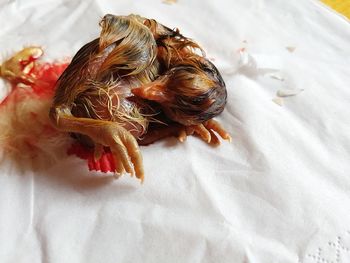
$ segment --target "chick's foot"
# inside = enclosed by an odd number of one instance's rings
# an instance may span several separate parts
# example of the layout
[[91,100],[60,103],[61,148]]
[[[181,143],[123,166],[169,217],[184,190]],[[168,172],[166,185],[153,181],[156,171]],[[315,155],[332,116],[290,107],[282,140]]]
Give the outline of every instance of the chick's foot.
[[144,175],[141,153],[139,147],[135,138],[131,133],[124,128],[114,123],[108,123],[110,124],[103,125],[89,131],[88,136],[94,141],[98,143],[95,149],[95,155],[98,159],[99,152],[101,151],[101,145],[109,147],[114,157],[116,164],[116,173],[120,175],[126,172],[132,175],[136,174],[136,177],[143,181]]
[[197,125],[183,126],[183,128],[179,131],[178,136],[178,138],[180,142],[184,142],[189,135],[197,135],[204,141],[211,145],[216,146],[220,145],[220,141],[218,137],[218,134],[222,139],[227,140],[231,143],[232,139],[228,132],[224,129],[220,123],[212,119],[211,119],[209,120]]
[[9,81],[15,83],[21,83],[29,85],[34,83],[34,78],[31,74],[35,66],[35,61],[43,55],[43,50],[39,47],[28,47],[18,52],[10,58],[8,59],[0,65],[0,76]]
[[62,131],[81,134],[88,136],[95,144],[95,152],[94,156],[96,160],[101,157],[102,150],[103,146],[109,148],[114,157],[116,164],[116,173],[119,175],[126,172],[132,175],[136,174],[136,177],[143,181],[144,177],[144,173],[141,153],[135,137],[128,131],[119,124],[114,122],[85,118],[79,118],[71,115],[69,109],[62,107],[51,108],[50,115],[51,119],[56,128]]

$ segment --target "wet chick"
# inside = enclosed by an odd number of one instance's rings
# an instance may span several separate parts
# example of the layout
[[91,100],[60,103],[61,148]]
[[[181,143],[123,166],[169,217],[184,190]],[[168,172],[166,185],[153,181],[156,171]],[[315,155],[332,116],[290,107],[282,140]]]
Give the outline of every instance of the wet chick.
[[58,80],[56,94],[50,112],[50,117],[54,125],[60,130],[77,134],[83,143],[93,143],[95,147],[95,157],[99,158],[104,146],[109,147],[117,162],[117,173],[126,172],[132,174],[143,180],[144,175],[141,154],[135,137],[141,136],[146,130],[148,120],[142,114],[142,103],[127,99],[132,96],[130,88],[150,83],[156,77],[158,70],[156,57],[157,53],[157,47],[153,36],[147,27],[134,16],[123,16],[105,15],[100,24],[102,29],[99,37],[83,46],[73,58],[72,62]]
[[[180,34],[179,29],[172,30],[153,20],[144,20],[144,24],[149,27],[156,41],[158,49],[157,56],[159,63],[161,76],[153,82],[131,91],[137,96],[159,103],[167,116],[174,122],[183,126],[179,131],[173,130],[179,134],[179,138],[182,142],[186,136],[184,130],[186,131],[187,135],[197,133],[206,141],[213,144],[218,144],[219,140],[213,132],[213,126],[222,138],[230,140],[230,136],[216,121],[214,126],[212,118],[220,114],[226,105],[227,95],[225,84],[218,70],[205,56],[204,52],[198,44]],[[166,127],[166,133],[169,134],[169,129]],[[182,126],[175,125],[177,128]]]
[[[217,132],[223,139],[231,139],[227,133],[213,118],[222,112],[226,103],[227,94],[224,82],[215,66],[200,54],[201,48],[191,40],[184,37],[176,30],[172,30],[156,22],[136,15],[122,16],[106,15],[102,20],[100,37],[88,43],[79,50],[68,67],[57,82],[57,90],[50,112],[51,121],[60,130],[72,133],[84,144],[95,147],[96,160],[105,147],[109,147],[116,160],[117,173],[128,172],[143,180],[144,174],[140,150],[136,138],[142,144],[151,143],[163,137],[177,135],[182,142],[188,135],[195,133],[209,143],[218,144]],[[150,122],[164,122],[167,126],[155,126],[158,130],[147,130]],[[158,110],[162,114],[155,115]]]

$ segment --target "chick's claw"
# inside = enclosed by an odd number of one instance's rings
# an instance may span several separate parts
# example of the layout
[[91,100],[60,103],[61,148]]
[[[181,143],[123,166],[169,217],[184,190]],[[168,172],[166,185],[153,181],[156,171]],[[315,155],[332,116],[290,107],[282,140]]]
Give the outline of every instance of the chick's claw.
[[104,148],[102,144],[100,144],[96,143],[94,149],[94,160],[97,161],[100,159],[104,151]]
[[184,142],[185,141],[187,136],[192,135],[198,135],[201,139],[209,144],[213,145],[215,146],[220,145],[220,141],[217,135],[218,134],[222,139],[227,140],[231,142],[232,138],[231,137],[222,126],[221,124],[216,121],[212,119],[207,121],[206,121],[201,124],[195,125],[185,126],[181,129],[180,130],[178,134],[178,138],[180,142]]
[[229,134],[223,127],[220,123],[212,119],[208,120],[209,121],[204,122],[204,126],[209,130],[214,131],[220,135],[220,137],[224,139],[225,140],[229,140],[227,141],[232,142],[232,138]]
[[35,66],[35,61],[43,55],[43,50],[39,47],[28,47],[18,52],[13,56],[1,64],[0,69],[0,76],[8,80],[8,81],[22,83],[27,84],[31,84],[35,81],[31,73]]
[[[133,135],[125,129],[114,123],[106,126],[101,126],[100,129],[93,129],[89,136],[95,141],[102,145],[109,147],[114,157],[116,164],[116,173],[120,175],[125,172],[129,173],[132,177],[135,174],[137,178],[138,178],[143,182],[144,177],[144,173],[141,153],[138,145]],[[94,151],[98,154],[99,146],[97,146]]]
[[217,135],[211,130],[209,130],[211,137],[211,141],[209,143],[214,146],[216,146],[220,145],[220,141]]

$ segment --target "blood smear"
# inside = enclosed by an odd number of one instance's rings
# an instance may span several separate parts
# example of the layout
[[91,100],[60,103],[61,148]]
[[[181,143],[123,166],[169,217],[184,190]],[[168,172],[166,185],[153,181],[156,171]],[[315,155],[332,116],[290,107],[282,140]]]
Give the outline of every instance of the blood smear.
[[0,104],[0,106],[11,102],[16,103],[26,98],[17,94],[22,93],[24,88],[27,94],[26,95],[30,97],[36,97],[38,96],[43,99],[52,98],[54,94],[55,90],[55,84],[59,77],[63,72],[69,63],[43,63],[41,64],[36,64],[35,68],[32,70],[31,75],[35,80],[35,83],[31,85],[27,85],[20,83],[11,83],[12,88],[10,92]]
[[[17,103],[23,102],[25,100],[35,99],[46,100],[51,100],[55,93],[56,82],[60,76],[69,64],[68,62],[62,63],[37,63],[30,73],[30,75],[35,79],[35,83],[29,85],[25,85],[21,83],[11,83],[11,90],[4,100],[0,102],[0,107],[12,106],[9,109],[15,108]],[[89,149],[78,143],[74,143],[67,151],[67,155],[75,155],[80,158],[86,160],[89,170],[93,170],[105,172],[114,172],[116,167],[115,165],[114,158],[110,151],[106,149],[99,160],[95,161],[94,158],[94,154],[93,150]],[[48,123],[43,125],[43,131],[45,132],[45,136],[55,136],[54,128]],[[32,116],[32,122],[35,123],[36,119],[36,114],[40,114],[43,112],[33,113],[29,115]],[[44,124],[38,123],[36,125],[42,125]],[[11,112],[6,113],[11,115]],[[49,114],[45,112],[44,114]]]

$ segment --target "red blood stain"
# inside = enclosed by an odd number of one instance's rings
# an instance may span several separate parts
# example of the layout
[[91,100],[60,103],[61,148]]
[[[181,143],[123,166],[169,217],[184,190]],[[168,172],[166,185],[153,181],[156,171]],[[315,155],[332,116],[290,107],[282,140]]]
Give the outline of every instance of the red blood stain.
[[[12,88],[10,92],[4,100],[0,102],[0,107],[8,104],[9,103],[17,103],[25,99],[32,98],[50,99],[54,96],[57,80],[70,63],[37,63],[33,68],[29,74],[35,79],[34,83],[27,85],[23,85],[16,83],[11,84]],[[93,149],[87,148],[76,142],[67,150],[67,155],[75,155],[80,158],[86,160],[89,170],[94,170],[104,172],[114,172],[116,169],[114,158],[108,148],[105,148],[103,153],[100,159],[96,161],[94,158],[94,154]],[[42,133],[55,135],[55,131],[53,127],[49,125],[43,125]],[[37,117],[37,113],[30,112],[34,122]],[[33,142],[27,141],[28,147],[33,147]]]

